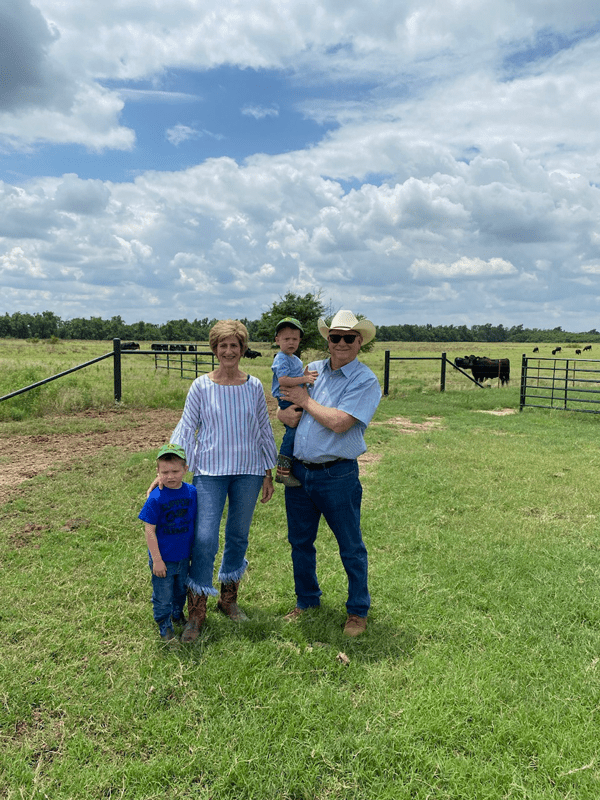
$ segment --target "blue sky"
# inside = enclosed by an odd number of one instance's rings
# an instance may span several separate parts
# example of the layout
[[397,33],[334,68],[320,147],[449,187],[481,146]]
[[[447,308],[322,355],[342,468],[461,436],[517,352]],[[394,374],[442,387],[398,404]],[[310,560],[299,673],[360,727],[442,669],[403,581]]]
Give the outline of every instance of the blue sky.
[[247,7],[231,0],[210,6],[198,0],[171,0],[142,6],[133,0],[104,0],[102,4],[82,4],[73,0],[13,0],[0,18],[0,226],[0,313],[52,311],[63,318],[120,315],[127,321],[230,316],[256,318],[285,292],[318,292],[334,308],[350,308],[381,324],[498,324],[585,331],[596,327],[600,286],[600,88],[600,8],[589,0],[569,9],[561,2],[462,0],[451,5],[439,0],[380,0],[341,6],[336,0],[321,0],[311,4],[268,0]]
[[[74,171],[80,178],[99,178],[112,181],[129,181],[142,171],[158,169],[182,170],[209,158],[230,157],[240,162],[253,153],[275,154],[307,147],[319,141],[331,125],[317,123],[305,117],[298,108],[300,102],[318,94],[319,87],[305,87],[295,84],[288,71],[223,66],[199,73],[188,70],[173,70],[161,79],[161,88],[153,87],[150,81],[104,81],[103,86],[119,94],[126,103],[120,115],[120,124],[136,132],[135,148],[119,152],[91,152],[83,145],[40,145],[30,153],[8,152],[1,157],[1,178],[8,181],[43,174],[58,176]],[[339,87],[339,93],[354,91],[354,87]]]

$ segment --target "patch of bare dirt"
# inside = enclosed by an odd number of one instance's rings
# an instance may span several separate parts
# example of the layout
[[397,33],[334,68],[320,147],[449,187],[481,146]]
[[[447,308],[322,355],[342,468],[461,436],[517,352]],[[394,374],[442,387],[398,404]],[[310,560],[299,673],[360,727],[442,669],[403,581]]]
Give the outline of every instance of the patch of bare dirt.
[[476,410],[476,413],[484,413],[488,414],[501,416],[505,415],[509,415],[517,413],[516,409],[510,408],[504,408],[506,409],[494,410],[479,410],[481,409]]
[[360,476],[369,476],[374,472],[376,467],[382,456],[381,454],[368,451],[357,458],[359,469]]
[[430,417],[420,423],[412,422],[410,419],[398,416],[382,422],[371,423],[371,425],[390,425],[397,426],[401,433],[409,434],[437,429],[441,427],[442,421],[442,417]]
[[82,416],[93,416],[106,424],[104,430],[67,434],[43,434],[2,437],[2,454],[18,454],[18,461],[11,459],[11,463],[19,465],[18,472],[0,468],[0,503],[6,503],[23,482],[47,471],[69,463],[80,461],[106,447],[119,448],[132,453],[156,448],[165,443],[181,416],[181,411],[158,409],[157,410],[108,412],[88,413]]
[[[52,475],[53,470],[96,454],[102,449],[108,447],[121,449],[130,453],[157,449],[166,441],[182,415],[180,410],[122,410],[117,411],[89,412],[71,417],[91,417],[102,423],[103,430],[74,433],[67,433],[3,436],[0,428],[1,445],[0,460],[0,504],[5,503],[18,492],[22,483],[43,473]],[[363,474],[373,469],[380,456],[376,454],[366,453],[358,460]],[[267,395],[267,403],[270,416],[275,426],[281,424],[275,421],[277,402]],[[3,455],[10,455],[11,463],[18,464],[18,471],[2,469]],[[16,462],[11,455],[16,453],[20,456]],[[31,538],[32,532],[28,532],[27,540]]]
[[15,548],[19,548],[27,546],[31,546],[35,549],[39,549],[39,544],[35,543],[46,529],[43,525],[29,523],[24,526],[21,531],[14,534],[9,535],[8,541]]

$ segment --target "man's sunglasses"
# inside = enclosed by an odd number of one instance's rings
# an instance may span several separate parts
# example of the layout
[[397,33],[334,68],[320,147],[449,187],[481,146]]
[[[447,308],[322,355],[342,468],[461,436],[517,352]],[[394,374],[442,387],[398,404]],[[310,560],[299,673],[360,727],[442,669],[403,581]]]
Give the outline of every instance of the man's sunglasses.
[[344,335],[336,334],[329,334],[328,338],[332,343],[337,344],[343,339],[346,344],[350,344],[354,343],[355,339],[357,338],[358,334],[342,334]]

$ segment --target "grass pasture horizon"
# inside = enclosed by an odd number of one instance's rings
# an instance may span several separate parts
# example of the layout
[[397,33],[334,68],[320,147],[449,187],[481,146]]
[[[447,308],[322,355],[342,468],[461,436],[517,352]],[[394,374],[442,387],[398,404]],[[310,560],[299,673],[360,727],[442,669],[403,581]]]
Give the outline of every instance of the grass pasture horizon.
[[[456,372],[445,394],[439,393],[439,363],[402,361],[367,433],[369,459],[363,468],[363,532],[369,552],[372,605],[367,633],[354,641],[342,636],[346,582],[333,537],[323,523],[317,542],[322,608],[289,626],[281,620],[295,602],[281,486],[270,504],[257,506],[248,555],[250,567],[240,589],[240,602],[251,621],[236,627],[210,604],[207,622],[194,646],[161,644],[152,621],[150,580],[142,525],[137,517],[154,470],[153,454],[112,447],[25,481],[2,507],[0,575],[4,592],[0,623],[3,644],[0,662],[0,797],[9,800],[105,800],[504,800],[596,800],[600,793],[600,553],[599,518],[600,420],[594,415],[529,409],[509,415],[496,412],[518,409],[520,355],[534,346],[386,342],[363,358],[383,381],[383,349],[408,358],[413,353],[510,357],[511,386],[479,389]],[[95,425],[94,411],[112,407],[112,367],[108,360],[40,388],[30,406],[16,404],[0,423],[3,470],[19,469],[18,444],[49,430],[84,432]],[[38,380],[111,350],[110,343],[0,343],[0,395],[15,389],[14,380],[28,374]],[[151,356],[124,356],[122,413],[133,418],[139,409],[181,408],[190,382],[173,375],[154,373]],[[269,388],[271,352],[263,350],[263,358],[242,363]]]

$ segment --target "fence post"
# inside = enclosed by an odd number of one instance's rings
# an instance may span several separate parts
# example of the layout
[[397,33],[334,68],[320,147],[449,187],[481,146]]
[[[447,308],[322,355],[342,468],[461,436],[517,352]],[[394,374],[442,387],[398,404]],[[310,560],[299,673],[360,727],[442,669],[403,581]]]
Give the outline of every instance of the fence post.
[[384,388],[383,393],[385,397],[389,394],[390,360],[390,351],[386,350],[384,354]]
[[120,402],[122,393],[121,382],[121,342],[120,338],[113,338],[113,357],[114,387],[114,396],[115,402]]
[[440,387],[440,391],[443,392],[445,391],[446,364],[446,354],[444,351],[441,355],[441,366]]
[[[522,357],[521,375],[520,396],[520,400],[519,411],[521,412],[526,403],[526,389],[527,367],[527,358],[526,354],[523,354]],[[539,359],[538,361],[538,371],[539,369]]]

